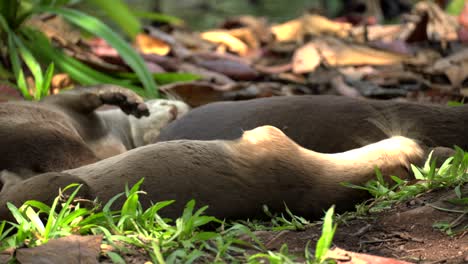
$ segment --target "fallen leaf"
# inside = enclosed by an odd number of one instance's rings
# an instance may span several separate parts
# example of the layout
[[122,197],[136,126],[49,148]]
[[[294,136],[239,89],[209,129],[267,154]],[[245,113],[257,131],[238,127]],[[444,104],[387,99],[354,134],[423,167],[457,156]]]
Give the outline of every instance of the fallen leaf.
[[46,264],[65,263],[69,264],[92,263],[98,263],[98,259],[100,251],[100,247],[102,240],[102,236],[86,236],[70,235],[70,236],[49,240],[47,244],[32,248],[24,248],[16,250],[16,257],[20,264]]
[[275,37],[275,40],[279,42],[293,42],[299,41],[302,37],[302,20],[300,19],[294,19],[281,24],[275,25],[270,28],[271,31]]
[[242,56],[245,56],[248,52],[248,47],[244,42],[233,36],[227,31],[221,30],[216,30],[212,31],[209,31],[201,33],[200,36],[204,39],[211,42],[221,44],[227,46],[229,50],[238,54]]
[[433,75],[438,75],[443,74],[447,77],[450,82],[450,86],[454,88],[461,88],[463,83],[468,77],[468,49],[464,49],[444,58],[437,60],[434,64],[427,67],[423,72]]
[[245,81],[257,79],[258,75],[257,71],[247,64],[242,62],[228,59],[215,58],[199,57],[195,56],[191,58],[193,59],[194,63],[209,70],[220,73],[234,80],[240,80]]
[[179,71],[181,72],[185,72],[195,74],[201,76],[204,81],[210,82],[223,85],[224,84],[233,84],[234,82],[232,79],[225,75],[221,73],[215,72],[190,63],[183,63],[179,65]]
[[325,17],[317,15],[311,14],[303,16],[302,21],[302,28],[303,34],[308,34],[318,36],[327,35],[336,36],[342,38],[348,37],[351,30],[353,26],[349,23],[339,22],[333,21]]
[[445,48],[448,42],[458,40],[458,35],[457,33],[459,25],[456,17],[450,16],[445,12],[435,3],[428,1],[420,1],[414,7],[412,13],[413,17],[417,17],[417,21],[412,24],[410,22],[408,27],[413,27],[413,30],[407,38],[407,42],[419,42],[429,40],[436,42],[440,42]]
[[139,49],[142,53],[149,54],[155,54],[163,56],[167,55],[171,50],[171,48],[168,44],[161,40],[146,34],[141,33],[136,36],[135,40],[135,44],[138,50]]
[[213,102],[220,101],[224,100],[223,96],[224,92],[229,91],[233,89],[234,85],[217,85],[209,82],[201,81],[194,81],[192,82],[183,82],[171,84],[160,86],[160,90],[167,94],[170,98],[174,98],[179,99],[183,101],[192,107],[196,107]]
[[296,50],[293,56],[292,65],[292,71],[297,74],[312,72],[320,65],[321,59],[320,55],[315,46],[314,42],[310,42],[305,45],[301,47]]
[[408,59],[408,56],[396,53],[374,49],[367,46],[356,44],[346,44],[340,40],[335,38],[322,38],[314,41],[313,43],[321,55],[325,64],[332,66],[366,65],[389,65],[401,63]]
[[335,247],[327,252],[326,257],[335,260],[339,264],[397,264],[411,264],[408,262],[402,261],[389,258],[382,257],[365,254],[348,251],[337,247]]

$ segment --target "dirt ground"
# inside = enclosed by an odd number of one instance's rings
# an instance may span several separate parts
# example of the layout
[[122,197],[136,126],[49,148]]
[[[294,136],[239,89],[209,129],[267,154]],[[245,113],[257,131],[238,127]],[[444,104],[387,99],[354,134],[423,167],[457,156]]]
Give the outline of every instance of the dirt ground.
[[[468,224],[468,215],[464,214],[449,212],[434,208],[455,209],[454,205],[447,202],[447,198],[455,198],[453,189],[448,189],[427,193],[397,206],[389,211],[373,215],[368,218],[350,220],[338,226],[334,240],[334,245],[346,250],[397,259],[414,263],[468,263],[468,232],[465,228]],[[290,252],[295,252],[299,255],[303,255],[306,243],[310,240],[316,242],[321,232],[320,227],[314,227],[304,231],[256,232],[269,250],[278,250],[284,243],[288,244]],[[452,222],[456,220],[459,224],[454,229],[455,235],[450,236],[432,227],[434,223],[442,221]],[[464,194],[468,193],[468,184],[463,189]],[[458,207],[457,209],[466,211],[466,207],[462,208]],[[460,231],[464,226],[466,231]]]

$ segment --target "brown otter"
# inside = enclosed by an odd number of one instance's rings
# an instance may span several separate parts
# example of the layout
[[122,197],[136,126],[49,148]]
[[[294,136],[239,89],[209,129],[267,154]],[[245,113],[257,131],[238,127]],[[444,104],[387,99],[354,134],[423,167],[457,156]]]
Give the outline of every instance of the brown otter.
[[[131,186],[141,179],[145,179],[141,188],[148,193],[140,198],[145,208],[153,202],[173,199],[177,201],[162,211],[163,216],[178,217],[188,199],[195,199],[199,205],[210,205],[207,213],[222,218],[246,218],[262,216],[261,206],[266,203],[272,211],[278,212],[284,210],[284,202],[294,213],[308,217],[321,216],[323,210],[335,203],[339,211],[353,208],[353,204],[367,197],[365,192],[340,186],[340,182],[346,181],[355,184],[362,184],[374,177],[374,166],[379,167],[384,175],[394,174],[405,177],[409,163],[419,163],[424,155],[423,149],[413,140],[403,137],[397,136],[360,148],[336,154],[323,154],[303,148],[290,139],[278,129],[270,126],[263,126],[250,131],[246,131],[240,139],[234,140],[193,141],[185,140],[163,142],[137,148],[116,156],[85,166],[65,171],[61,174],[51,173],[38,175],[18,184],[13,184],[0,193],[0,218],[8,217],[5,204],[8,200],[18,206],[28,199],[48,201],[57,193],[57,184],[49,186],[46,182],[59,182],[63,186],[76,181],[85,182],[88,192],[105,202],[124,190],[126,184]],[[32,192],[37,186],[41,186],[42,192]],[[117,200],[116,206],[122,206],[122,200]]]
[[468,105],[458,107],[393,101],[364,100],[345,97],[322,95],[313,95],[309,96],[299,96],[264,98],[238,102],[220,102],[210,104],[194,109],[182,118],[170,124],[161,131],[158,141],[164,141],[182,139],[207,140],[218,139],[234,139],[240,137],[243,131],[264,125],[271,125],[280,129],[293,140],[306,148],[325,153],[334,153],[360,147],[366,144],[387,138],[393,135],[400,135],[419,140],[428,146],[442,146],[452,148],[454,144],[468,150],[468,141],[466,137],[468,129]]
[[[0,104],[0,170],[8,170],[23,174],[33,174],[74,168],[121,153],[129,149],[142,145],[157,135],[160,128],[188,110],[185,104],[166,100],[148,101],[149,108],[138,95],[131,91],[117,86],[109,85],[102,85],[93,87],[77,89],[47,97],[40,102],[13,101]],[[122,110],[94,111],[99,107],[105,104],[116,105]],[[140,118],[149,115],[149,109],[151,113],[150,118]],[[132,115],[136,118],[125,115]]]

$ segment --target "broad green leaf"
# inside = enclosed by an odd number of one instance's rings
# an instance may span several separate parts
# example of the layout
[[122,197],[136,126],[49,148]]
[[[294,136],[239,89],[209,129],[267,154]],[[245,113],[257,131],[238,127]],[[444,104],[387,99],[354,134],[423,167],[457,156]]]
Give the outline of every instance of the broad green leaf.
[[42,98],[48,95],[49,89],[50,91],[51,82],[53,77],[55,66],[53,62],[48,66],[48,67],[45,74],[45,78],[42,89],[41,90],[41,95],[40,97]]
[[19,6],[20,1],[16,0],[0,0],[0,16],[4,17],[5,22],[13,28],[15,28],[16,22],[16,18]]
[[106,40],[112,47],[116,49],[125,62],[130,66],[140,79],[145,89],[147,97],[152,98],[159,97],[156,84],[147,68],[145,63],[138,53],[116,33],[106,25],[97,19],[93,17],[80,12],[79,11],[65,8],[41,8],[39,10],[56,14],[62,16],[70,22],[87,31]]
[[44,85],[44,77],[42,73],[42,70],[40,65],[36,59],[26,47],[20,39],[16,37],[14,37],[15,43],[19,50],[19,52],[23,60],[26,64],[33,75],[34,77],[35,84],[35,88],[34,99],[37,100],[41,99],[42,89]]
[[322,229],[322,234],[318,241],[316,246],[315,257],[319,262],[320,263],[325,260],[325,257],[327,252],[331,246],[335,231],[337,226],[333,224],[334,206],[332,206],[326,213],[323,224]]
[[8,34],[8,50],[10,61],[12,64],[13,72],[16,78],[18,87],[23,96],[27,99],[33,99],[29,93],[28,89],[22,68],[22,65],[19,57],[17,48],[15,44],[15,36],[10,30],[4,19],[0,15],[0,26],[4,27]]
[[137,34],[141,32],[142,27],[140,22],[133,12],[130,11],[127,5],[124,1],[120,0],[112,0],[112,3],[110,4],[109,0],[87,0],[87,2],[98,7],[105,12],[105,14],[123,30],[131,39],[135,38]]
[[415,166],[412,164],[411,163],[411,168],[414,175],[416,179],[421,180],[427,179],[426,178],[422,173],[419,168]]
[[451,15],[459,15],[463,10],[465,4],[465,0],[451,0],[447,6],[446,8],[446,12]]
[[47,61],[53,61],[60,69],[69,74],[71,78],[84,85],[107,84],[113,84],[128,88],[141,95],[144,93],[141,88],[131,85],[128,81],[116,79],[95,70],[89,67],[73,58],[68,56],[61,51],[53,47],[47,38],[39,31],[28,29],[30,30],[24,30],[23,34],[27,34],[31,39],[30,43],[34,43],[34,45],[29,45],[28,47]]

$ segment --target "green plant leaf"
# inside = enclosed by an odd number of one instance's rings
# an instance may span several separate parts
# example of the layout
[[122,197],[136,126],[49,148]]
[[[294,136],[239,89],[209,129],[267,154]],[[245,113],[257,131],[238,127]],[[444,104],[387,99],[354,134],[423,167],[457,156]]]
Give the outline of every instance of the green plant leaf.
[[334,206],[333,206],[326,212],[322,228],[322,234],[317,243],[316,247],[315,256],[316,260],[320,263],[322,263],[325,259],[326,254],[329,249],[331,246],[335,231],[337,226],[333,224]]
[[138,53],[116,33],[113,31],[106,25],[97,19],[93,17],[80,12],[79,11],[65,8],[40,8],[39,10],[56,14],[62,16],[70,22],[87,31],[106,40],[112,47],[116,49],[122,58],[133,70],[139,77],[145,89],[147,97],[152,98],[160,97],[159,95],[156,84],[147,68],[145,63]]
[[116,79],[95,70],[89,67],[73,58],[68,56],[61,51],[53,47],[47,38],[39,31],[31,29],[24,29],[23,34],[28,36],[32,40],[28,43],[34,43],[34,45],[27,46],[36,54],[40,55],[44,60],[51,61],[65,72],[69,74],[71,78],[84,85],[92,85],[105,83],[118,85],[132,90],[141,95],[145,94],[141,88],[131,85],[128,81]]
[[42,70],[40,65],[36,59],[19,38],[15,37],[14,38],[14,39],[19,50],[19,52],[23,60],[28,67],[32,74],[33,74],[35,83],[35,88],[34,99],[37,100],[41,99],[42,90],[44,86],[44,77],[42,73]]
[[447,6],[446,8],[446,12],[451,15],[459,15],[462,11],[464,7],[465,3],[465,0],[451,0]]
[[55,64],[52,62],[48,67],[45,74],[45,77],[42,89],[41,88],[41,93],[40,97],[42,98],[48,95],[50,89],[55,67]]
[[130,11],[127,5],[124,1],[120,0],[113,0],[111,5],[108,0],[88,0],[86,1],[98,7],[105,12],[105,14],[123,30],[130,38],[134,39],[137,34],[141,32],[142,27],[140,22],[133,12]]

